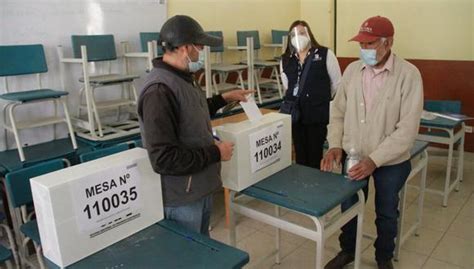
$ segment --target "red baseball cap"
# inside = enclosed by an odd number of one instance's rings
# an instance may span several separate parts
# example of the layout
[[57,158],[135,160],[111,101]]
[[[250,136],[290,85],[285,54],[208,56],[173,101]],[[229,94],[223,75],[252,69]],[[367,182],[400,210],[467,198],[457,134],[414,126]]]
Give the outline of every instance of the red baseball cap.
[[375,41],[379,38],[384,37],[392,37],[394,34],[394,29],[393,25],[389,19],[385,17],[380,16],[376,16],[366,19],[362,24],[357,35],[350,39],[349,41],[366,42],[371,42]]

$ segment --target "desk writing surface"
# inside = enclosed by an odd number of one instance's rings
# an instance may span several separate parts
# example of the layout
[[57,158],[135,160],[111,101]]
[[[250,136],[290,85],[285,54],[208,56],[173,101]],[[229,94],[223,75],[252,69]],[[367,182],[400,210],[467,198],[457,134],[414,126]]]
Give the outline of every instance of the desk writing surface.
[[350,181],[342,175],[333,173],[325,172],[312,168],[296,164],[294,164],[289,167],[269,177],[242,191],[243,194],[303,213],[318,217],[322,216],[356,193],[365,186],[367,185],[367,181]]
[[72,146],[70,138],[63,138],[25,147],[23,148],[25,153],[26,159],[25,163],[22,163],[19,158],[17,148],[0,152],[0,165],[2,166],[6,173],[10,172],[45,161],[57,158],[66,158],[71,160],[82,153],[91,151],[92,147],[78,140],[77,143],[78,147],[75,151]]
[[453,129],[462,124],[462,121],[457,121],[439,117],[434,118],[436,119],[430,120],[421,119],[420,125],[423,127],[433,127],[444,128]]
[[[86,269],[95,268],[121,269],[130,268],[141,268],[145,269],[152,268],[202,268],[204,269],[239,268],[248,263],[249,257],[247,253],[214,240],[202,235],[188,231],[178,226],[173,221],[163,220],[149,227],[98,252],[66,268],[82,268]],[[46,259],[48,268],[59,268],[57,266]]]
[[412,158],[416,156],[426,149],[428,147],[429,143],[424,141],[416,140],[415,139],[415,143],[410,152],[411,158]]

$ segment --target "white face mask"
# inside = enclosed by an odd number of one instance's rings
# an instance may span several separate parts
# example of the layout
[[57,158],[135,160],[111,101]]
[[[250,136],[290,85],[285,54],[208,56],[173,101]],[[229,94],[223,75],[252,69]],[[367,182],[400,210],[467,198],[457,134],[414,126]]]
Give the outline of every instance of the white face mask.
[[[360,57],[366,65],[372,66],[376,66],[379,62],[377,58],[377,49],[381,46],[383,46],[383,42],[385,41],[382,41],[382,44],[377,46],[376,48],[370,49],[365,49],[361,48],[360,51]],[[387,50],[382,57],[379,59],[383,59],[385,56],[387,52]]]
[[298,35],[291,38],[291,43],[295,49],[299,52],[300,52],[307,48],[310,41],[309,37],[308,37],[304,35]]
[[361,49],[360,52],[360,56],[364,63],[370,66],[374,66],[378,63],[376,55],[376,49]]
[[205,55],[203,50],[200,50],[193,45],[194,48],[198,51],[199,55],[197,62],[196,60],[195,62],[190,59],[189,55],[187,55],[188,63],[188,68],[189,72],[194,73],[203,68],[204,66]]

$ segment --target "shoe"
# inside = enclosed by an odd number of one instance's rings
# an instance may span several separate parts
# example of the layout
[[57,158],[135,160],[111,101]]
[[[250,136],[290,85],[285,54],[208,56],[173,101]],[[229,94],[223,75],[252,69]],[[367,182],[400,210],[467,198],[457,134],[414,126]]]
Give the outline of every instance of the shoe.
[[393,265],[391,260],[386,261],[381,262],[377,261],[377,263],[378,269],[394,269]]
[[331,260],[325,265],[324,269],[343,269],[344,266],[354,261],[354,256],[345,252],[342,251],[338,253],[336,257],[335,257]]

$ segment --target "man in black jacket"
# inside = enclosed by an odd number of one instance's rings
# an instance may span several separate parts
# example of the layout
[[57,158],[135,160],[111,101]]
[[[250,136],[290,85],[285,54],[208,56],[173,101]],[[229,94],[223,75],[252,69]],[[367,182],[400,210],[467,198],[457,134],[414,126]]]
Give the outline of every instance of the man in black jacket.
[[161,44],[165,52],[162,59],[153,59],[154,67],[148,76],[139,98],[138,107],[143,143],[148,152],[153,169],[161,175],[165,218],[173,220],[190,229],[207,235],[212,205],[212,193],[221,187],[220,172],[220,161],[228,161],[232,156],[233,146],[231,142],[214,140],[209,116],[231,101],[245,101],[249,91],[237,90],[205,99],[203,91],[195,81],[193,74],[203,67],[203,45],[216,46],[221,44],[222,40],[205,33],[200,25],[193,18],[178,15],[171,18],[164,24],[160,32]]

